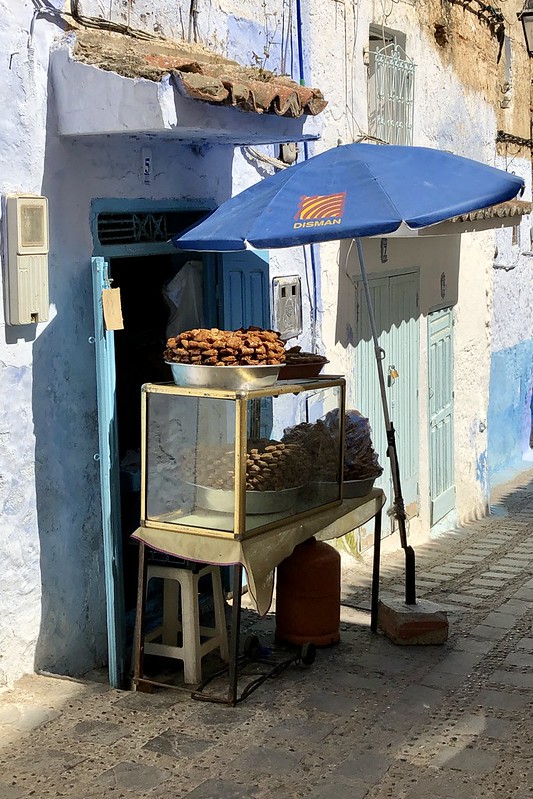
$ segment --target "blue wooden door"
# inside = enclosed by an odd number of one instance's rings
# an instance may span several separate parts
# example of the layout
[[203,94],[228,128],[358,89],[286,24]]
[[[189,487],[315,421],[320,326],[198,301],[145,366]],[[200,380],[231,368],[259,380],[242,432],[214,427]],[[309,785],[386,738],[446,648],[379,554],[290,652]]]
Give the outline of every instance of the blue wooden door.
[[121,528],[120,511],[120,484],[118,439],[116,417],[116,379],[114,333],[105,328],[103,309],[102,292],[111,287],[109,276],[109,262],[103,258],[95,256],[92,261],[94,321],[94,332],[96,359],[99,451],[98,455],[100,472],[103,546],[106,598],[109,682],[115,688],[123,687],[125,650],[125,622],[123,584]]
[[[221,328],[233,330],[243,327],[256,326],[270,329],[270,289],[268,251],[245,251],[243,252],[225,253],[220,257],[219,268],[219,296],[221,300],[220,310]],[[251,438],[269,438],[272,427],[272,400],[268,398],[254,401],[249,433]]]
[[[383,364],[389,413],[395,428],[402,492],[408,515],[414,515],[418,509],[418,428],[419,335],[418,308],[418,273],[370,278],[369,285],[380,345],[386,353]],[[394,500],[390,462],[387,456],[387,443],[375,356],[364,289],[361,281],[358,285],[357,320],[357,341],[355,353],[356,408],[371,421],[373,444],[384,472],[375,485],[383,488],[389,501]],[[388,531],[384,524],[384,534],[392,533],[392,526]]]
[[428,322],[429,348],[428,365],[430,482],[431,524],[435,524],[455,507],[453,428],[453,310],[448,308],[429,315]]
[[219,293],[221,301],[220,315],[222,328],[232,330],[253,325],[270,328],[269,274],[268,251],[245,251],[243,252],[225,253],[220,257],[219,268],[219,284],[221,289]]

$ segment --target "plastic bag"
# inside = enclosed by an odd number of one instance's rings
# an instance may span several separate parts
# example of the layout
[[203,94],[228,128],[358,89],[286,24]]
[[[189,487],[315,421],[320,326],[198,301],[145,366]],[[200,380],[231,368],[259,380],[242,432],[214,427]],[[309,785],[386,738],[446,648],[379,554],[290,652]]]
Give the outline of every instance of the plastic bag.
[[[364,479],[379,476],[383,470],[378,461],[378,456],[373,447],[369,420],[356,410],[347,410],[345,414],[345,444],[344,467],[344,480]],[[336,424],[338,420],[338,410],[336,409],[327,415],[329,424]]]
[[347,410],[345,418],[345,464],[344,468],[346,480],[379,476],[383,470],[379,463],[377,454],[373,448],[371,435],[372,431],[368,419],[356,410]]
[[204,327],[203,304],[203,274],[201,261],[192,260],[186,262],[174,277],[164,285],[162,290],[164,299],[169,307],[169,317],[167,322],[166,335],[167,339],[187,330]]

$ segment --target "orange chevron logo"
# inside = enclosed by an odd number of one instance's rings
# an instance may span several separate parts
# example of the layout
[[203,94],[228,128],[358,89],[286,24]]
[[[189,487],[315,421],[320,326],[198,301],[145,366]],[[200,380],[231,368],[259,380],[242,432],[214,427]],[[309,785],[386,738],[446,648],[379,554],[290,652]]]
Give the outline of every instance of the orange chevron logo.
[[294,218],[297,220],[313,220],[331,218],[341,218],[344,210],[346,196],[346,192],[342,192],[335,194],[327,195],[301,196],[298,207],[298,211]]

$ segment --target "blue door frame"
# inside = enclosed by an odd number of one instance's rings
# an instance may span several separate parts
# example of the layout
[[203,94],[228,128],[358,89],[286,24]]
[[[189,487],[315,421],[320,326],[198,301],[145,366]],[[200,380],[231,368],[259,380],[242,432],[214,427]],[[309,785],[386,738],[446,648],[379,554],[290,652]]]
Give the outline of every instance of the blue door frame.
[[102,291],[111,287],[108,260],[96,256],[92,261],[93,293],[94,308],[98,420],[99,448],[98,456],[100,473],[103,546],[107,626],[109,683],[116,688],[123,687],[125,660],[125,614],[123,594],[123,581],[120,507],[120,486],[118,436],[116,417],[116,379],[114,333],[105,329],[103,310]]
[[[161,203],[148,201],[98,200],[93,202],[91,217],[95,256],[92,261],[98,416],[103,548],[105,579],[109,681],[112,687],[123,687],[125,676],[126,643],[122,556],[122,534],[120,512],[120,466],[116,404],[116,373],[114,333],[105,329],[101,291],[112,286],[109,258],[175,254],[175,248],[167,242],[139,244],[100,246],[98,238],[97,221],[99,212],[165,211],[169,209],[174,211],[191,210],[189,205]],[[204,310],[207,326],[224,325],[233,328],[255,324],[268,327],[270,323],[270,312],[268,266],[268,254],[261,252],[248,253],[226,253],[219,256],[204,254]]]

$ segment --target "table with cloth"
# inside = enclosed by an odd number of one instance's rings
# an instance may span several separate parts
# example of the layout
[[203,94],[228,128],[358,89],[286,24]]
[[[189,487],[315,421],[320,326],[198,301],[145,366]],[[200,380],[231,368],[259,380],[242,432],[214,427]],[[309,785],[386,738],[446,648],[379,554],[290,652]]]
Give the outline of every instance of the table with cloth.
[[[379,575],[379,562],[381,531],[381,515],[386,496],[381,489],[374,489],[364,497],[344,499],[341,504],[293,522],[285,519],[282,525],[239,540],[232,537],[208,536],[183,531],[177,532],[150,526],[139,527],[131,536],[140,543],[139,574],[139,585],[144,584],[141,578],[141,570],[145,568],[145,547],[189,561],[198,563],[235,566],[233,580],[233,606],[229,662],[229,684],[228,704],[235,704],[237,700],[238,663],[240,624],[242,569],[246,570],[248,588],[252,604],[260,615],[266,614],[272,602],[275,567],[291,554],[297,545],[312,537],[324,541],[341,537],[374,519],[374,559],[371,608],[371,628],[376,630]],[[143,633],[138,632],[137,639]]]

